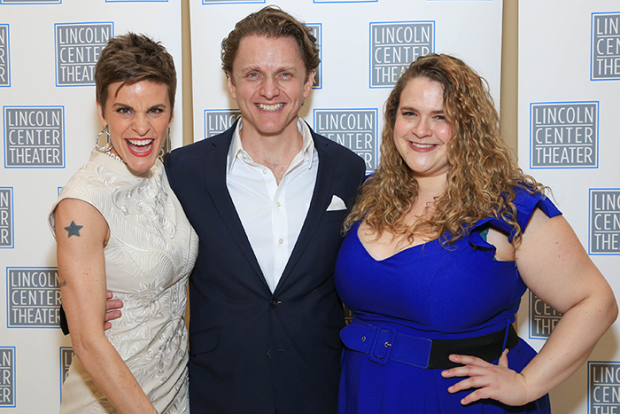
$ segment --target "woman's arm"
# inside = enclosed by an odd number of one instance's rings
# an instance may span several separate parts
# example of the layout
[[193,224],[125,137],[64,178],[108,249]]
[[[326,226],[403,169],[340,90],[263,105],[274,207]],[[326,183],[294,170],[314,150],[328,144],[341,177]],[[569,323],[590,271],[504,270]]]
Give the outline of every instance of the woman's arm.
[[58,204],[55,213],[55,225],[57,245],[58,268],[63,304],[70,329],[74,352],[79,358],[97,386],[115,407],[122,413],[156,413],[155,409],[117,352],[105,336],[102,323],[106,310],[106,287],[105,264],[103,249],[109,237],[109,229],[105,220],[95,208],[84,201],[73,199],[65,199]]
[[515,252],[516,263],[523,280],[531,291],[563,315],[538,355],[518,374],[508,368],[505,353],[497,367],[476,358],[464,356],[452,356],[450,360],[467,365],[445,371],[444,377],[465,376],[470,377],[449,388],[450,393],[472,388],[480,388],[463,399],[464,405],[480,399],[493,398],[509,405],[521,405],[539,398],[569,377],[585,362],[600,338],[617,318],[618,310],[613,292],[605,279],[590,259],[570,226],[562,216],[549,218],[540,209],[536,209],[523,235],[522,242]]

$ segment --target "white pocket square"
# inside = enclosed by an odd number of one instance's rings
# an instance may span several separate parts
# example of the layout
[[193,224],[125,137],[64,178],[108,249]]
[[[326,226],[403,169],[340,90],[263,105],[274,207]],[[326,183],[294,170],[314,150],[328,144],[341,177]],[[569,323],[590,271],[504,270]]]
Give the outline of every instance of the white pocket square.
[[335,195],[333,195],[330,203],[327,209],[327,211],[331,211],[344,210],[346,209],[346,206],[343,200],[339,197]]

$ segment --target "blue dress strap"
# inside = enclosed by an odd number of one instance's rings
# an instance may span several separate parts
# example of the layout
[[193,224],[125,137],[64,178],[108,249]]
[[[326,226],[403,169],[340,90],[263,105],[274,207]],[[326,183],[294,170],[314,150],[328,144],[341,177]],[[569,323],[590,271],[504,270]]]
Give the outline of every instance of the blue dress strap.
[[[514,188],[515,198],[513,202],[517,210],[517,221],[523,232],[526,227],[530,219],[536,208],[540,208],[549,218],[562,214],[548,197],[542,193],[534,194],[529,193],[526,189],[519,187]],[[471,244],[481,248],[494,248],[490,245],[480,236],[480,232],[491,226],[496,227],[509,235],[509,240],[511,243],[514,236],[514,230],[509,224],[502,220],[491,217],[486,217],[475,223],[470,232],[469,239]]]

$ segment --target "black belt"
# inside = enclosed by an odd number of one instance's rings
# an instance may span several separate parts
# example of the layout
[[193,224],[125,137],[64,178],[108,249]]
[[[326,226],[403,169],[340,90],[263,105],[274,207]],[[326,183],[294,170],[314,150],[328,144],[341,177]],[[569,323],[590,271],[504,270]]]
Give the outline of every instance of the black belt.
[[499,359],[503,351],[505,341],[505,348],[512,349],[518,344],[519,338],[512,325],[505,329],[482,336],[459,339],[433,339],[410,336],[385,327],[379,327],[367,324],[355,320],[342,330],[340,336],[347,348],[366,354],[371,361],[385,366],[389,360],[430,369],[448,369],[462,365],[450,361],[448,356],[454,354],[475,356],[489,362]]

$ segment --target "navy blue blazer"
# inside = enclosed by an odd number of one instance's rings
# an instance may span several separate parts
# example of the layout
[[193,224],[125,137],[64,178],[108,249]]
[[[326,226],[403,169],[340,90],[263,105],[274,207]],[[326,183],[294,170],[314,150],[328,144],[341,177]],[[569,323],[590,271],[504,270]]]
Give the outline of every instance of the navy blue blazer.
[[318,175],[307,217],[278,285],[273,293],[269,289],[236,211],[226,185],[227,158],[235,126],[222,134],[176,150],[166,156],[165,163],[169,181],[199,237],[199,255],[190,280],[190,406],[192,414],[212,413],[317,414],[336,413],[341,351],[339,332],[344,325],[343,308],[334,286],[333,273],[336,257],[342,241],[341,228],[348,210],[326,211],[334,195],[340,196],[350,209],[364,177],[365,165],[362,159],[349,150],[326,138],[312,133],[319,160]]

